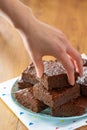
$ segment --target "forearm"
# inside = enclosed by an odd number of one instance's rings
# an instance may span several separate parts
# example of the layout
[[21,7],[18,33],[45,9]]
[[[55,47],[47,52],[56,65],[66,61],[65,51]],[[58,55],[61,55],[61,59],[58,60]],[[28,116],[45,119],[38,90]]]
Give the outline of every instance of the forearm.
[[[14,24],[17,28],[22,29],[22,31],[25,31],[27,27],[28,29],[30,25],[31,26],[34,20],[34,17],[30,8],[29,8],[23,4],[18,0],[0,0],[0,7],[11,19]],[[28,19],[28,23],[27,21]]]

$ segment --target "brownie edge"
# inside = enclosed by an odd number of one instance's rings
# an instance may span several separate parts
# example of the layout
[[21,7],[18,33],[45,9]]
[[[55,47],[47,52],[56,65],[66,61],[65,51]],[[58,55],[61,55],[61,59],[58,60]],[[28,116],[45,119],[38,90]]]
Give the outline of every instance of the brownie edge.
[[21,78],[18,82],[18,88],[20,89],[29,88],[33,86],[31,83],[23,81]]
[[33,96],[33,89],[31,88],[26,88],[21,90],[20,90],[15,93],[15,97],[18,102],[25,107],[35,112],[40,112],[46,108],[47,108],[47,105],[46,105],[42,102],[37,99]]
[[71,86],[60,89],[53,90],[47,91],[41,83],[37,83],[37,84],[33,86],[33,93],[35,97],[36,98],[41,101],[45,103],[43,104],[45,104],[51,107],[55,107],[54,108],[63,104],[67,102],[80,96],[80,86],[77,84],[74,85],[76,86]]
[[83,96],[81,96],[76,99],[72,100],[67,103],[64,104],[60,106],[55,108],[56,109],[52,108],[51,109],[51,115],[54,116],[66,117],[75,116],[79,116],[85,113],[86,112],[87,104],[87,97]]

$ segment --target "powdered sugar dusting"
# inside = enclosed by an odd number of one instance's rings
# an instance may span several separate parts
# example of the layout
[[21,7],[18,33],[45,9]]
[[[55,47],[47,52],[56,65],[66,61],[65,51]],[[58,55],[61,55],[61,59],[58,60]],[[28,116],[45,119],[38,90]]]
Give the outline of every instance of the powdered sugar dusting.
[[79,84],[87,86],[87,67],[83,67],[83,76],[82,77],[78,77],[77,83],[79,83]]

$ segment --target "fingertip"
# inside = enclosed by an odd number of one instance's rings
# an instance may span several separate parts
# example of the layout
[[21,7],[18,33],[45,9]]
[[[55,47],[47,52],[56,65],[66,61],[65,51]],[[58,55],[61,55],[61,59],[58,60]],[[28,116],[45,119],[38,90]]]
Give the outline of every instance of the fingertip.
[[79,72],[79,76],[82,76],[83,74],[83,64],[81,55],[76,49],[72,48],[68,49],[68,54],[75,60],[77,69],[77,72]]
[[75,79],[74,75],[75,69],[74,62],[72,61],[71,60],[65,52],[65,56],[63,53],[64,57],[61,57],[61,62],[66,70],[68,78],[68,81],[70,85],[74,85],[75,83]]
[[70,86],[71,84],[72,86],[76,83],[74,82],[76,81],[72,80],[69,79]]
[[37,77],[40,78],[41,78],[43,74],[42,71],[41,73],[39,69],[39,72],[37,69]]
[[83,74],[83,63],[81,61],[81,65],[80,74],[81,78]]
[[44,69],[43,62],[40,58],[39,60],[35,60],[37,61],[33,64],[35,64],[36,73],[38,78],[41,78],[43,74]]
[[81,63],[80,65],[76,64],[77,69],[77,73],[78,72],[80,77],[82,77],[83,73],[83,65]]
[[80,77],[82,77],[83,73],[83,69],[82,67],[82,71],[79,72]]
[[73,86],[75,83],[75,77],[73,72],[72,72],[68,74],[67,72],[68,78],[68,80],[69,84]]

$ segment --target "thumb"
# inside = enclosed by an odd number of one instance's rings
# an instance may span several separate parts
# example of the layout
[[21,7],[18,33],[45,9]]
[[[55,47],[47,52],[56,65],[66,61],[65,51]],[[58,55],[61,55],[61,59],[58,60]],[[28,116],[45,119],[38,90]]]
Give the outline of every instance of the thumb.
[[37,75],[37,77],[41,78],[43,74],[44,70],[44,68],[42,58],[37,59],[36,57],[33,62],[34,63]]

